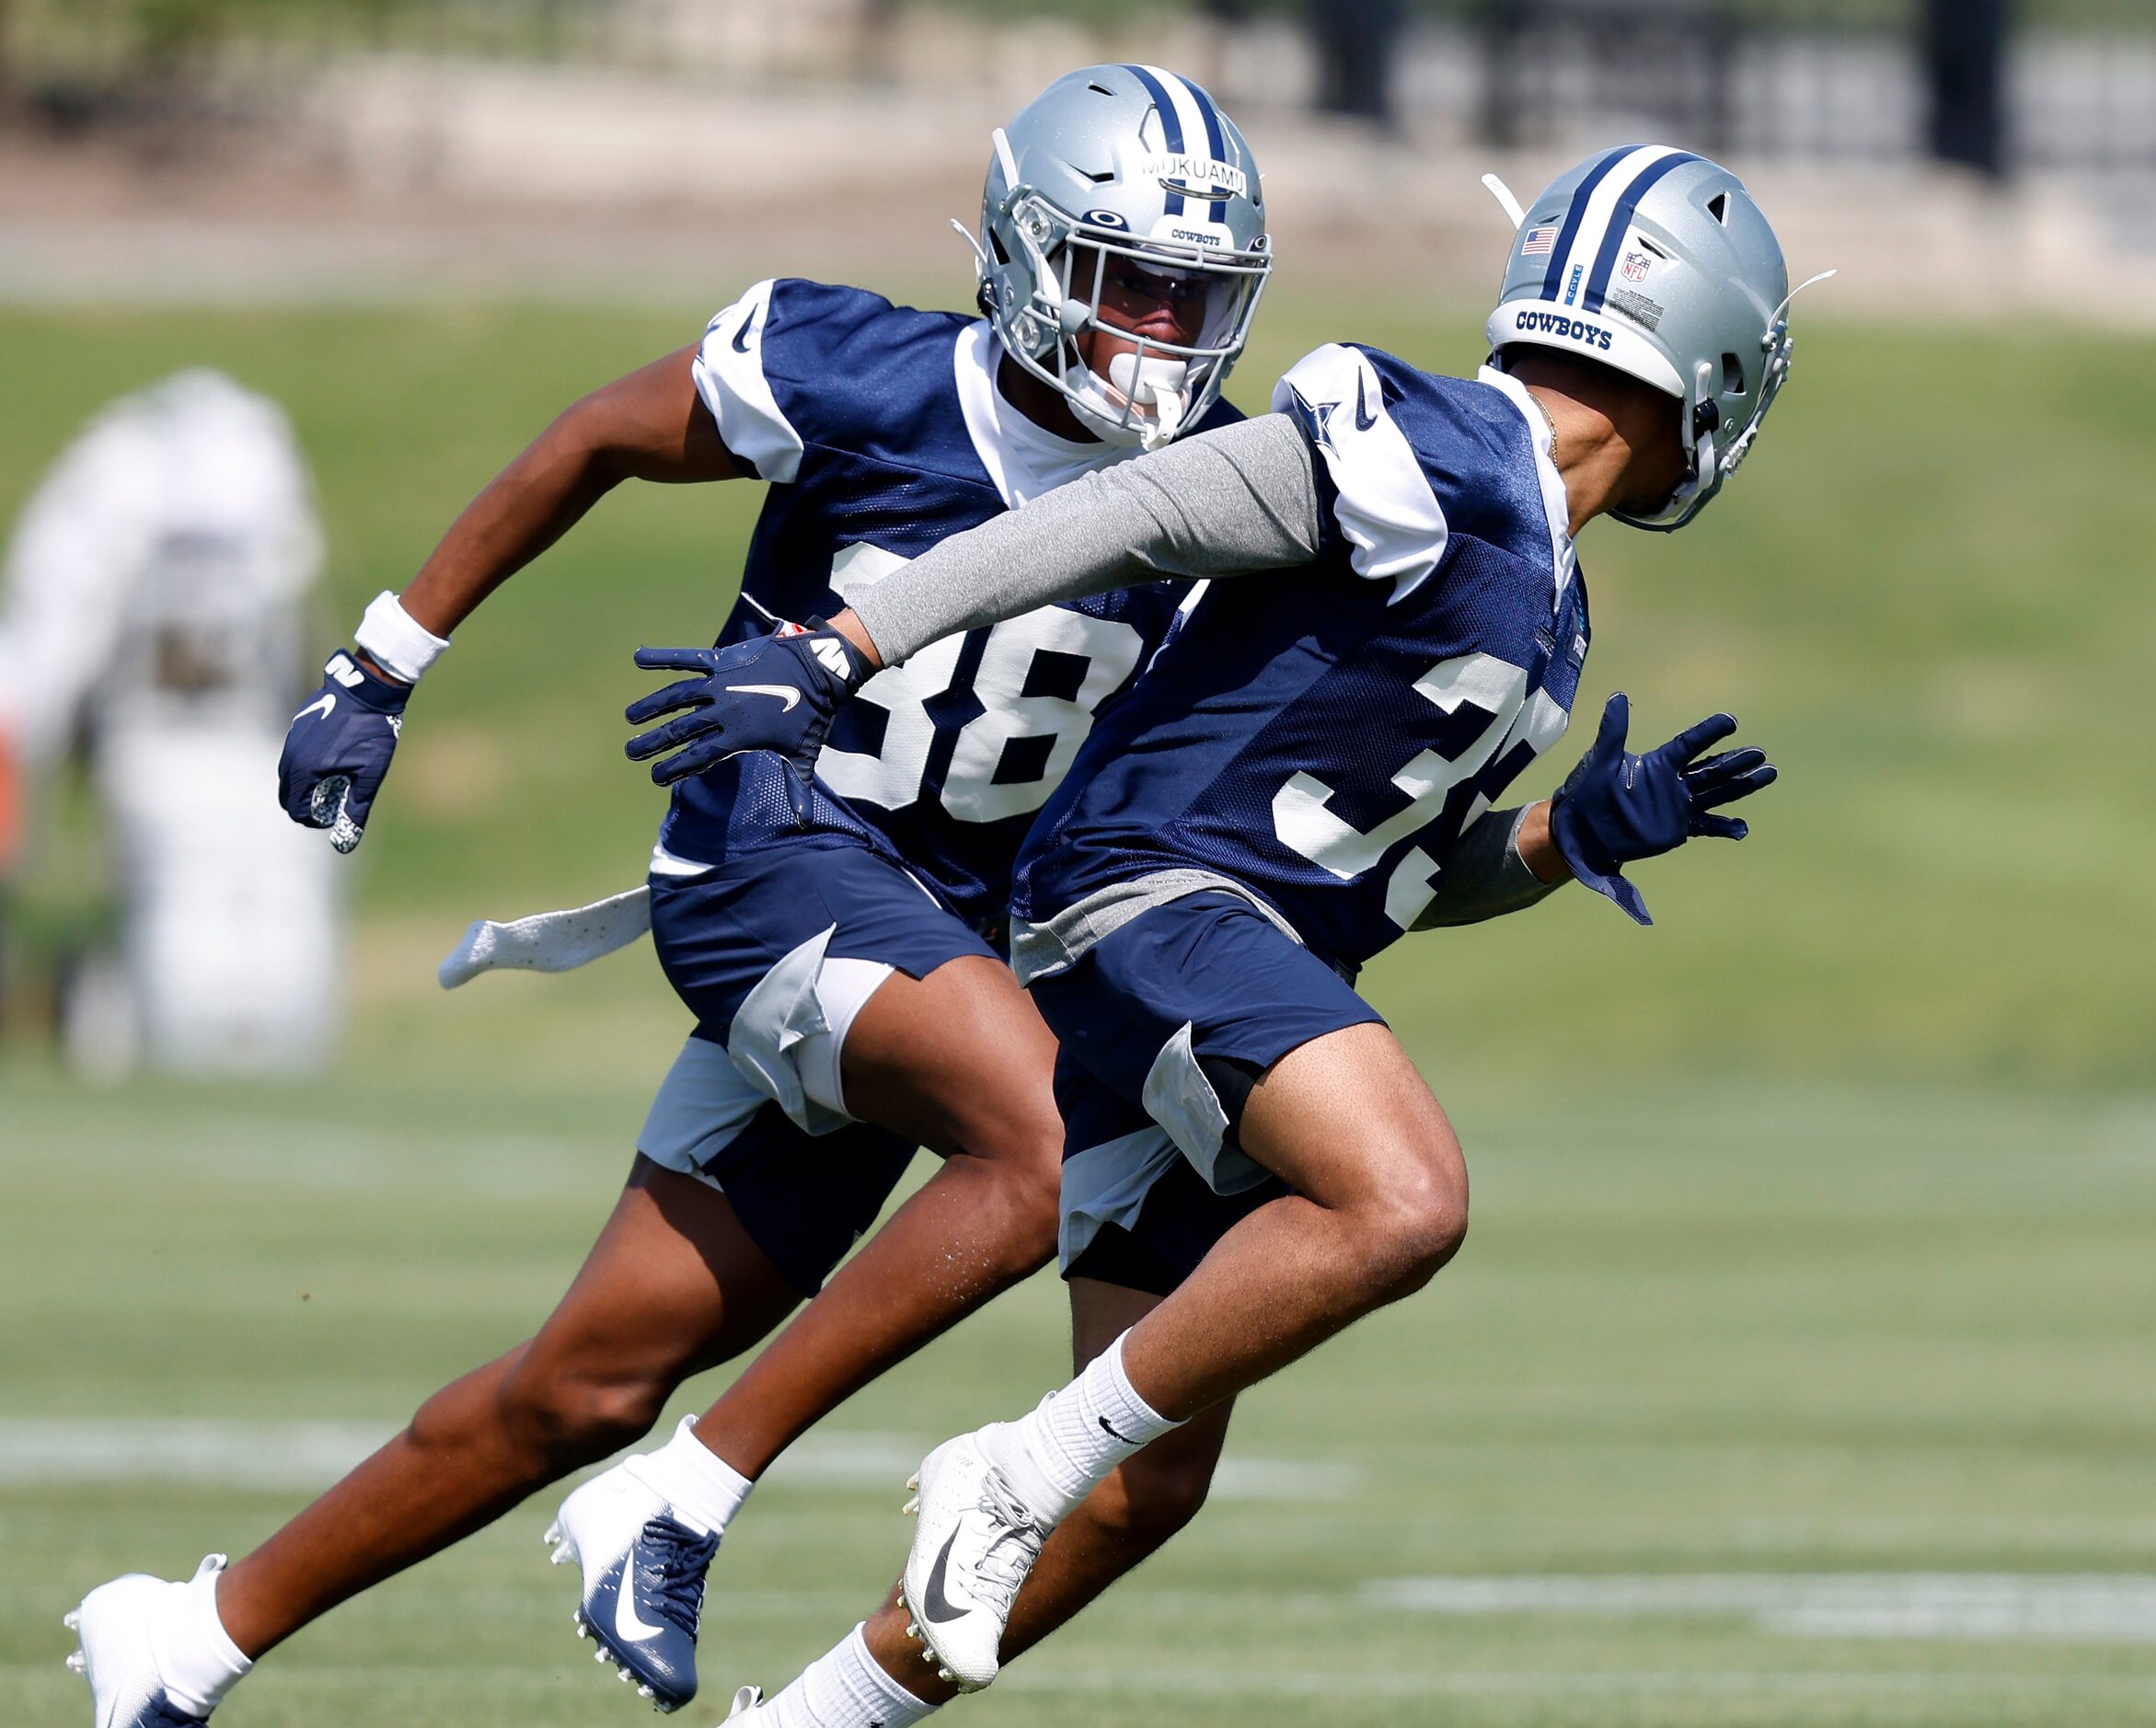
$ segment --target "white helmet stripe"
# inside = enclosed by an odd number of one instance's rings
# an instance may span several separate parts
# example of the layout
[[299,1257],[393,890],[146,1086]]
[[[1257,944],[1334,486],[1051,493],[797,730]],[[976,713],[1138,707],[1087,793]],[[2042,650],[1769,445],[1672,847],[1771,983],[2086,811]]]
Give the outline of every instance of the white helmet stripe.
[[[1170,142],[1170,148],[1193,156],[1202,155],[1217,161],[1225,153],[1218,120],[1208,100],[1180,75],[1147,63],[1142,68],[1168,97],[1172,114],[1163,112],[1162,120],[1171,138],[1180,136],[1180,145]],[[1215,202],[1209,213],[1212,221],[1224,219],[1225,202]]]
[[1653,145],[1630,150],[1608,167],[1590,190],[1563,259],[1549,272],[1544,297],[1564,306],[1577,305],[1607,237],[1613,217],[1630,188],[1643,170],[1666,158],[1685,154],[1671,146]]

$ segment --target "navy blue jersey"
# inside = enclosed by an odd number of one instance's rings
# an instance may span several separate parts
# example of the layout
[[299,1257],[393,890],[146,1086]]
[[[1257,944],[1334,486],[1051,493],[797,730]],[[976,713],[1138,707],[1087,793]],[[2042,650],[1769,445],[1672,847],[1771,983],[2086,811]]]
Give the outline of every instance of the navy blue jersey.
[[1585,604],[1545,420],[1519,384],[1488,370],[1475,382],[1430,375],[1379,351],[1329,344],[1297,364],[1275,391],[1274,409],[1293,414],[1315,450],[1326,536],[1311,565],[1220,582],[1142,682],[1099,726],[1020,856],[1013,916],[1041,923],[1101,890],[1169,870],[1208,871],[1251,890],[1327,960],[1355,967],[1398,938],[1425,910],[1453,842],[1565,728],[1588,641]]
[[[760,284],[712,320],[694,365],[698,386],[730,450],[770,485],[721,645],[768,631],[776,621],[826,615],[942,539],[1136,451],[1052,436],[1004,401],[994,382],[999,351],[987,324],[958,314],[905,309],[862,290],[788,279]],[[871,679],[837,717],[820,763],[810,829],[857,837],[899,861],[976,927],[1001,921],[1016,850],[1033,817],[1077,755],[1101,704],[1127,686],[1169,634],[1188,586],[1162,583],[1055,606],[937,643]],[[798,837],[774,757],[733,760],[676,787],[653,868],[683,874],[779,837]],[[1239,416],[1222,403],[1201,424],[1216,427]]]

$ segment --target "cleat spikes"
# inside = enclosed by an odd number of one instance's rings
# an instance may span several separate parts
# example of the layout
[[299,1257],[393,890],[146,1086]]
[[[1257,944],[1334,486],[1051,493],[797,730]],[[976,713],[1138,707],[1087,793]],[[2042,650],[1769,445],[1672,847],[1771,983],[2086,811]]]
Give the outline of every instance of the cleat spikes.
[[954,1676],[951,1670],[947,1667],[940,1667],[938,1671],[938,1677],[947,1683],[954,1682]]
[[918,1639],[920,1635],[917,1621],[909,1619],[905,1628],[905,1634],[909,1637]]
[[63,1625],[66,1630],[79,1631],[80,1624],[80,1610],[69,1610],[63,1618]]
[[920,1484],[920,1479],[918,1471],[908,1478],[905,1486],[909,1491],[918,1491]]
[[559,1543],[561,1539],[560,1523],[557,1520],[549,1525],[540,1538],[543,1544],[551,1545]]
[[901,1512],[907,1515],[918,1515],[919,1503],[918,1496],[917,1495],[905,1503]]
[[84,1652],[78,1649],[65,1657],[65,1665],[69,1671],[78,1675],[86,1674],[86,1659]]

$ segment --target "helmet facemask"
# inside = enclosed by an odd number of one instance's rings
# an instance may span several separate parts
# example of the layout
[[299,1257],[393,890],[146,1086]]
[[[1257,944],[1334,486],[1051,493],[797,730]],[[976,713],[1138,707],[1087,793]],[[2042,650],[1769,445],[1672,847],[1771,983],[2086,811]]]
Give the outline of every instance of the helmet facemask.
[[1768,413],[1788,379],[1794,347],[1786,315],[1797,293],[1839,272],[1830,269],[1798,284],[1776,309],[1760,340],[1760,379],[1756,401],[1744,425],[1718,447],[1715,434],[1725,423],[1715,403],[1715,370],[1704,360],[1695,364],[1691,394],[1681,411],[1680,429],[1689,459],[1688,477],[1658,510],[1642,513],[1612,511],[1613,517],[1628,525],[1657,532],[1673,532],[1692,521],[1742,465],[1753,446]]
[[[1032,289],[1023,305],[1000,309],[1014,361],[1062,395],[1079,421],[1105,443],[1156,449],[1203,417],[1214,404],[1244,345],[1273,261],[1262,237],[1248,252],[1237,253],[1194,242],[1150,238],[1067,214],[1038,192],[1020,185],[1004,202],[1005,220],[983,235],[987,245],[997,244],[997,229],[1016,236]],[[1117,272],[1136,268],[1148,277],[1204,293],[1205,307],[1194,340],[1183,344],[1119,326],[1102,305],[1102,294]],[[1104,373],[1089,364],[1084,354],[1108,350]]]

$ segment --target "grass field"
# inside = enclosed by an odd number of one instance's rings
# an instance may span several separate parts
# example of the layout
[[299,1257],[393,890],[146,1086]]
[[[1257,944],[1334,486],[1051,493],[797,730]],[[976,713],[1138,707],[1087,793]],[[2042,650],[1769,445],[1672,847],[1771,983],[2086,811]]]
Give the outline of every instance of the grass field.
[[[1725,704],[1785,766],[1747,844],[1640,869],[1661,924],[1644,934],[1582,894],[1502,926],[1405,942],[1367,980],[1461,1123],[1477,1180],[1473,1240],[1436,1286],[1248,1401],[1227,1496],[1169,1554],[961,1716],[1017,1723],[2156,1723],[2156,914],[2143,862],[2155,848],[2156,596],[2145,571],[2156,346],[2077,333],[1860,328],[1827,319],[1804,328],[1795,385],[1728,499],[1675,541],[1597,530],[1585,547],[1597,632],[1580,712],[1621,685],[1656,737]],[[212,1546],[242,1549],[444,1378],[522,1336],[560,1289],[617,1182],[641,1109],[684,1025],[644,950],[565,980],[493,978],[444,997],[432,967],[468,918],[572,903],[637,878],[660,803],[617,753],[635,642],[708,639],[729,597],[756,494],[747,486],[623,494],[479,615],[421,698],[354,877],[353,1028],[349,1062],[325,1088],[78,1089],[19,1055],[0,1074],[0,1722],[34,1728],[85,1720],[57,1619],[85,1586],[130,1565],[178,1572]],[[371,312],[0,314],[0,517],[97,403],[188,360],[212,360],[287,400],[316,463],[333,549],[325,646],[379,587],[399,585],[475,487],[576,391],[693,336],[702,317],[484,307]],[[1060,1378],[1059,1294],[1042,1279],[850,1406],[759,1497],[720,1562],[704,1710],[739,1677],[780,1682],[867,1607],[901,1557],[906,1455]],[[537,1503],[459,1551],[335,1616],[264,1665],[219,1722],[383,1727],[643,1720],[572,1642]],[[1402,292],[1324,304],[1273,297],[1239,399],[1315,340],[1350,334],[1457,368],[1476,358],[1472,319],[1425,314]]]
[[[1475,1162],[1479,1221],[1467,1252],[1433,1289],[1248,1399],[1230,1445],[1233,1488],[1179,1544],[961,1717],[1023,1724],[1137,1722],[1238,1724],[2156,1723],[2156,1498],[2147,1469],[2156,1396],[2146,1352],[2156,1296],[2156,1112],[1962,1092],[1712,1089],[1516,1099],[1470,1090],[1458,1110]],[[244,1431],[298,1419],[386,1433],[434,1384],[514,1341],[558,1290],[610,1194],[635,1099],[459,1087],[404,1097],[398,1123],[322,1123],[314,1099],[141,1089],[90,1097],[34,1082],[11,1092],[0,1434],[0,1691],[11,1728],[86,1721],[57,1619],[82,1588],[131,1565],[181,1571],[209,1547],[245,1548],[297,1504],[306,1475]],[[755,1501],[722,1553],[708,1609],[709,1720],[739,1679],[782,1680],[865,1611],[903,1556],[907,1457],[963,1423],[1018,1410],[1058,1377],[1057,1286],[1040,1278],[846,1408]],[[541,1502],[452,1555],[340,1612],[282,1652],[220,1713],[236,1728],[593,1723],[645,1719],[569,1635],[567,1578],[543,1565]],[[1511,1608],[1462,1614],[1382,1604],[1389,1580],[1510,1579]],[[238,1480],[156,1481],[146,1464],[180,1417],[214,1419],[177,1465]],[[124,1457],[52,1456],[53,1419],[87,1423]]]

